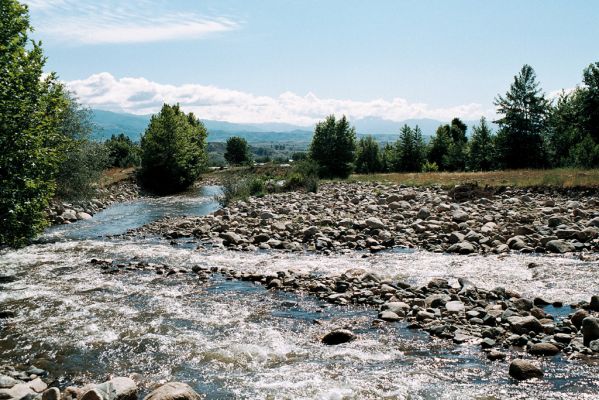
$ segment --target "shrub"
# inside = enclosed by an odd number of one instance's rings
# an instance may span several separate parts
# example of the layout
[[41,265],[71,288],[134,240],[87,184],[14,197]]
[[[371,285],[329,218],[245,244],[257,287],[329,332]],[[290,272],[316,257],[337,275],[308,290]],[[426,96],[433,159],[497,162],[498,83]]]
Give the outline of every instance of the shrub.
[[191,113],[187,114],[181,111],[179,105],[172,106],[165,104],[157,115],[152,116],[150,123],[141,141],[142,163],[140,174],[141,183],[149,190],[159,193],[171,193],[183,190],[193,184],[205,167],[207,159],[206,150],[206,140],[207,132],[202,122]]
[[106,147],[102,144],[94,142],[83,141],[75,144],[66,154],[65,162],[62,163],[57,174],[57,186],[56,195],[61,198],[70,200],[83,199],[87,199],[94,196],[96,189],[96,184],[99,180],[104,169],[108,164],[108,153]]
[[319,164],[312,160],[308,159],[303,161],[302,161],[295,164],[291,172],[287,177],[285,187],[288,190],[294,190],[303,189],[309,192],[317,193],[319,181]]
[[425,162],[422,167],[422,171],[425,172],[438,172],[439,170],[439,168],[436,162]]

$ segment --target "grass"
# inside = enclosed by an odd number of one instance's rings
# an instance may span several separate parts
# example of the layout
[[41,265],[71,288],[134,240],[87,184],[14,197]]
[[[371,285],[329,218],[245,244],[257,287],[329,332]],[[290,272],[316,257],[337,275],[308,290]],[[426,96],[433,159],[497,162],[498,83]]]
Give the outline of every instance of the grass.
[[541,186],[567,188],[599,187],[599,169],[587,170],[568,168],[547,170],[533,169],[480,172],[437,172],[415,173],[396,173],[361,175],[352,175],[349,180],[364,182],[386,182],[411,186],[428,186],[439,185],[446,188],[465,183],[477,183],[481,186],[499,187],[503,186],[520,187],[537,187]]
[[100,187],[104,188],[123,181],[128,181],[134,179],[135,175],[135,167],[129,168],[111,168],[104,171],[100,180]]

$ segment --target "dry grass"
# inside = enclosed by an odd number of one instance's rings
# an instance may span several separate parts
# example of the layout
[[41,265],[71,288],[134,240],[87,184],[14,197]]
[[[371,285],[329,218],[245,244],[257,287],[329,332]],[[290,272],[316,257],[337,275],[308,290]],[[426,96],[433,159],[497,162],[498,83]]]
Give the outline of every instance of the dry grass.
[[126,181],[134,179],[135,175],[135,168],[112,168],[104,171],[100,180],[100,187],[107,187],[122,181]]
[[527,169],[525,170],[515,170],[480,172],[440,172],[418,173],[397,173],[362,175],[352,175],[350,180],[373,182],[386,182],[411,186],[426,186],[439,185],[445,187],[452,187],[457,184],[470,183],[477,183],[481,186],[499,187],[503,186],[522,187],[533,187],[544,186],[568,188],[579,187],[599,187],[599,169],[588,170],[574,169],[563,169],[537,170]]

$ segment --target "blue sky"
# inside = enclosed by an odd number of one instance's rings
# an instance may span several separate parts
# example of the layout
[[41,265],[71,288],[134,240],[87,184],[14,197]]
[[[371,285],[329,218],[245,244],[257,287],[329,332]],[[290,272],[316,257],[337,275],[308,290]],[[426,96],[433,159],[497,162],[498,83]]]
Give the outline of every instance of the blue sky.
[[413,118],[449,119],[454,116],[475,120],[482,115],[494,116],[493,98],[499,93],[504,93],[515,75],[525,62],[534,67],[544,90],[549,93],[579,85],[583,68],[599,59],[599,2],[578,0],[428,1],[280,0],[156,1],[28,0],[36,37],[42,40],[48,60],[47,69],[56,71],[80,97],[81,101],[97,108],[142,114],[155,112],[164,101],[181,103],[185,109],[196,112],[201,118],[227,120],[233,122],[285,122],[308,125],[330,113],[345,114],[354,119],[372,116],[394,120]]

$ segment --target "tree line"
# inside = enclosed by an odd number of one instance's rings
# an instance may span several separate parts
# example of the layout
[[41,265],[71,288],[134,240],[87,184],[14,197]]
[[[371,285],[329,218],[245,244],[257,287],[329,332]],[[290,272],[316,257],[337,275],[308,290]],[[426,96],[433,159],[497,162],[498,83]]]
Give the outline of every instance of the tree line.
[[454,118],[450,123],[439,126],[434,135],[426,142],[419,127],[402,126],[397,142],[379,145],[371,135],[357,140],[355,131],[343,116],[337,123],[333,115],[317,125],[309,153],[321,166],[322,176],[346,177],[353,171],[360,173],[442,171],[484,171],[502,169],[571,167],[594,168],[599,166],[599,62],[590,65],[584,69],[582,83],[571,92],[562,92],[555,101],[550,101],[540,88],[533,68],[527,64],[522,67],[505,95],[498,95],[494,101],[499,119],[495,122],[499,127],[495,134],[488,121],[483,117],[478,124],[473,126],[471,136],[467,135],[468,126],[458,118]]

